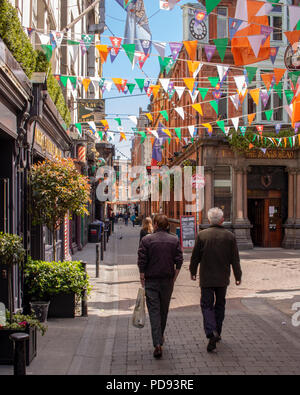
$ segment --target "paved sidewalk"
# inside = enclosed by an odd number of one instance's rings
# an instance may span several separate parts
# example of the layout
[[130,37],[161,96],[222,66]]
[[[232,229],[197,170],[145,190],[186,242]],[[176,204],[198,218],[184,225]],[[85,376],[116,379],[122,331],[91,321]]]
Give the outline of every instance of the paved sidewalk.
[[[84,249],[73,256],[73,260],[80,259],[88,262],[88,271],[93,288],[88,304],[89,316],[72,319],[52,319],[48,321],[48,331],[44,337],[38,336],[38,354],[27,369],[27,375],[53,374],[58,375],[97,375],[101,374],[126,375],[159,374],[300,374],[300,327],[291,326],[291,316],[296,312],[291,309],[293,302],[300,302],[300,264],[299,251],[276,249],[257,249],[241,252],[243,281],[240,287],[236,287],[233,280],[229,287],[222,342],[218,344],[216,353],[208,354],[206,350],[207,341],[204,335],[201,312],[199,304],[200,294],[198,283],[190,281],[188,272],[189,254],[185,254],[185,261],[175,286],[170,308],[163,358],[158,361],[153,358],[149,319],[147,318],[145,328],[137,329],[131,326],[131,318],[139,283],[139,277],[136,262],[139,227],[117,225],[109,241],[103,262],[100,268],[100,277],[95,279],[95,244],[88,244]],[[0,375],[13,373],[12,366],[0,366]]]

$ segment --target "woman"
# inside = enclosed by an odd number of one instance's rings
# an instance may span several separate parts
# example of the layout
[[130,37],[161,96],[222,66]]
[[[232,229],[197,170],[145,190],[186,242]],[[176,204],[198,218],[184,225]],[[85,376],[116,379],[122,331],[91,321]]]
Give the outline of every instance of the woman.
[[148,234],[149,234],[153,233],[153,229],[152,220],[150,217],[146,217],[143,221],[142,230],[141,228],[140,235],[140,241],[141,243],[142,238]]

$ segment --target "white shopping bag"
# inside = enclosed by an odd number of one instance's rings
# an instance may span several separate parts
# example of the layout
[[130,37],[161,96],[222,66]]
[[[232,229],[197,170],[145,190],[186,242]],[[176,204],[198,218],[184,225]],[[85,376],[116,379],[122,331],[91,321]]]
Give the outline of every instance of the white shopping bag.
[[139,328],[143,328],[145,324],[146,313],[145,310],[145,292],[144,288],[139,288],[136,301],[135,307],[133,313],[132,322],[133,326]]

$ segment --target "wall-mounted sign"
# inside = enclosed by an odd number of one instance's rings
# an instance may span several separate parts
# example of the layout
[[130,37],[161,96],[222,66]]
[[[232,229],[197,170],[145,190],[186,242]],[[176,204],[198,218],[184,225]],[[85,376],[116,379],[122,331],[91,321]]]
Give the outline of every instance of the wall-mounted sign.
[[58,148],[56,144],[37,126],[35,127],[35,131],[34,142],[40,147],[43,152],[44,153],[51,157],[56,157],[60,158],[64,155],[63,154],[62,150]]
[[90,122],[95,121],[93,122],[98,122],[105,117],[105,101],[102,99],[78,99],[77,101],[78,123]]
[[295,155],[295,152],[291,150],[273,150],[269,149],[264,153],[259,150],[248,152],[246,154],[246,158],[251,159],[294,159]]

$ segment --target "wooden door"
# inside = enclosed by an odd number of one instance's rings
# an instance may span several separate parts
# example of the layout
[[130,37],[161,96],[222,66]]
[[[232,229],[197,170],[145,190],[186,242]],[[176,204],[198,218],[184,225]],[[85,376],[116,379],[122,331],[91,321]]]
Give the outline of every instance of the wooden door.
[[271,247],[273,248],[281,246],[282,238],[282,229],[281,206],[281,198],[270,198],[265,200],[265,209],[266,207],[265,216],[265,228],[266,232],[265,243],[265,247]]

